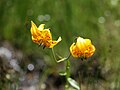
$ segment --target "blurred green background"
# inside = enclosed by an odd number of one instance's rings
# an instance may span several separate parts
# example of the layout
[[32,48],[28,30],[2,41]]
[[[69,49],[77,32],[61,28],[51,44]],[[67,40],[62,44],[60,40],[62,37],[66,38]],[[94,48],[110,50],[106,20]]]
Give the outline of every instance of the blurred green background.
[[[69,46],[73,43],[74,39],[78,36],[91,39],[96,48],[95,54],[90,58],[85,63],[79,60],[73,60],[76,58],[71,57],[71,76],[76,80],[81,82],[82,90],[120,90],[120,37],[119,39],[120,33],[120,0],[0,0],[0,90],[59,90],[64,90],[63,87],[65,83],[64,77],[59,76],[58,72],[64,69],[64,63],[56,64],[51,53],[51,49],[46,49],[48,48],[43,49],[31,41],[31,37],[30,28],[31,24],[31,20],[35,22],[37,26],[43,23],[45,24],[45,28],[50,28],[54,41],[60,36],[62,37],[62,41],[54,48],[56,53],[60,54],[61,56],[66,57],[69,55]],[[79,77],[78,72],[80,72],[80,79],[79,81]],[[31,89],[31,86],[36,86]]]

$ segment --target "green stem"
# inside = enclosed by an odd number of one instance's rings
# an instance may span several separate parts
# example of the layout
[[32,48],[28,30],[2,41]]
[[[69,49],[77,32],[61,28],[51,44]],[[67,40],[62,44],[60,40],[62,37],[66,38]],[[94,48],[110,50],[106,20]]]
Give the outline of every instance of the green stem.
[[55,62],[57,62],[57,61],[54,50],[52,47],[52,51]]
[[55,62],[59,63],[64,61],[68,60],[71,55],[70,53],[69,56],[67,58],[63,58],[60,56],[58,56],[62,58],[59,60],[56,59],[56,56],[53,48],[52,47],[52,51]]
[[79,86],[81,90],[81,79],[80,72],[78,72],[79,78]]
[[69,88],[69,84],[68,79],[70,76],[70,61],[68,59],[66,62],[66,87],[65,85],[66,90]]
[[65,90],[68,90],[69,86],[68,78],[70,78],[70,61],[68,59],[70,58],[71,54],[68,54],[70,55],[66,58],[63,58],[59,60],[56,59],[55,53],[53,48],[52,47],[52,51],[55,62],[60,63],[58,62],[66,61],[66,81]]

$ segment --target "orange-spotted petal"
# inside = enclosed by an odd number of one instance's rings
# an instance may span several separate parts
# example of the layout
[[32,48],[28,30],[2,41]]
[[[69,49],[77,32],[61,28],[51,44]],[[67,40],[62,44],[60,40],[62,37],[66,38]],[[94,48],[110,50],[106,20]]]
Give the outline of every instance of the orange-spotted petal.
[[44,39],[45,40],[52,40],[52,36],[49,29],[45,29],[42,31],[42,35]]
[[84,39],[80,37],[78,37],[77,40],[77,42],[72,44],[70,48],[70,51],[74,58],[75,57],[79,57],[83,56],[84,57],[88,57],[86,58],[90,57],[94,54],[95,50],[94,44],[93,46],[90,39]]
[[41,32],[39,31],[37,27],[33,21],[31,21],[31,33],[33,37],[35,37],[40,36]]
[[38,29],[37,27],[33,21],[31,21],[31,28],[32,40],[33,42],[39,44],[39,45],[43,45],[45,47],[51,48],[55,46],[56,44],[62,40],[60,36],[59,39],[56,41],[54,41],[53,42],[51,33],[49,29],[44,29],[44,25],[46,24],[43,24],[39,25]]
[[49,48],[52,48],[62,40],[62,38],[60,36],[57,41],[49,41],[50,45]]
[[77,57],[75,58],[82,56],[82,53],[80,49],[79,51],[79,49],[74,42],[70,47],[70,51],[73,57]]

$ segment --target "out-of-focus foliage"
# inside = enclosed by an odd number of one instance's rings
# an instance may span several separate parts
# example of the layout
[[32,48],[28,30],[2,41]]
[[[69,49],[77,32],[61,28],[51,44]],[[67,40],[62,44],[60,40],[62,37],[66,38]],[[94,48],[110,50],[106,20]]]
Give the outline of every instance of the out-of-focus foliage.
[[[62,37],[62,41],[57,45],[55,47],[55,51],[59,54],[63,56],[68,56],[69,52],[69,48],[73,41],[77,36],[81,36],[85,38],[90,38],[94,44],[96,48],[96,50],[95,54],[91,59],[90,57],[90,64],[88,65],[87,65],[83,63],[81,64],[80,60],[74,61],[72,57],[71,60],[72,66],[73,68],[71,69],[74,78],[74,72],[78,70],[84,73],[81,73],[86,75],[81,76],[85,82],[94,82],[94,80],[98,80],[101,84],[96,84],[100,87],[93,87],[95,88],[99,88],[100,90],[104,90],[103,86],[104,87],[108,90],[119,90],[120,88],[120,46],[120,38],[119,40],[120,32],[120,0],[0,0],[0,48],[3,45],[7,46],[5,45],[7,44],[3,42],[11,43],[10,44],[14,49],[15,56],[12,57],[18,57],[15,55],[17,55],[16,51],[22,52],[23,57],[17,60],[19,60],[19,64],[21,68],[27,71],[26,67],[29,63],[33,63],[36,67],[40,67],[39,66],[36,60],[37,59],[43,58],[45,64],[49,70],[45,68],[46,72],[52,73],[53,72],[57,73],[59,69],[60,71],[62,67],[63,66],[56,65],[54,61],[52,60],[53,58],[50,49],[46,49],[38,48],[38,46],[32,42],[31,38],[30,27],[31,25],[30,20],[34,21],[37,25],[44,23],[46,24],[46,28],[50,28],[52,34],[54,39],[57,39],[59,35],[60,36]],[[6,71],[5,69],[4,60],[0,57],[0,62],[3,62],[0,64],[0,89],[2,89],[2,85],[1,83],[10,82],[6,80],[5,76],[8,72],[8,68]],[[93,73],[89,75],[92,75],[93,79],[88,80],[86,77],[89,78],[89,76],[88,72]],[[96,74],[96,70],[100,71],[99,72],[99,75]],[[99,80],[98,75],[103,78]],[[94,60],[95,62],[95,66],[93,63],[91,64]],[[47,76],[48,73],[45,73],[45,76]],[[15,74],[17,78],[19,75]],[[11,83],[14,82],[14,78],[13,81],[10,81]],[[96,79],[94,78],[96,77],[98,78]],[[1,82],[1,80],[3,81],[5,82]],[[103,87],[101,86],[102,83]],[[3,73],[4,70],[4,75]]]

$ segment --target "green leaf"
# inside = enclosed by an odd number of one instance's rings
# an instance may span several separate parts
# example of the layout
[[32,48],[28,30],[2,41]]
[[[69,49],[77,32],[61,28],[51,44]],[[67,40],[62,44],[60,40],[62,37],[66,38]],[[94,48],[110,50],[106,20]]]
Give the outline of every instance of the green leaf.
[[71,78],[69,78],[67,79],[71,86],[77,89],[78,90],[80,90],[79,84],[73,79]]
[[67,58],[63,58],[57,61],[58,63],[61,62],[65,61]]
[[62,71],[58,73],[60,74],[58,75],[65,76],[66,76],[66,72]]

